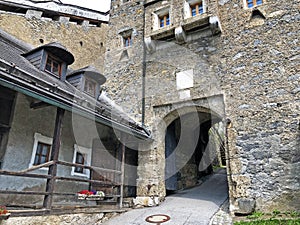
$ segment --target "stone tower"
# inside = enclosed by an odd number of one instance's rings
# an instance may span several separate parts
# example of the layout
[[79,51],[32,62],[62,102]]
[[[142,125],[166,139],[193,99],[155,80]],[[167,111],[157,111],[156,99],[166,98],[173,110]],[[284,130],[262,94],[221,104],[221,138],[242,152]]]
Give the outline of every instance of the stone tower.
[[153,197],[163,198],[168,190],[176,190],[195,185],[200,175],[209,172],[213,156],[217,149],[209,136],[217,125],[227,129],[217,131],[225,137],[226,158],[231,212],[246,214],[256,210],[266,211],[276,209],[284,210],[299,209],[296,202],[299,198],[299,147],[299,61],[298,41],[299,31],[296,24],[299,20],[299,13],[296,8],[297,0],[283,2],[258,0],[254,1],[245,0],[210,1],[206,0],[112,0],[105,65],[110,95],[139,121],[143,121],[152,132],[153,141],[140,147],[138,166],[137,193],[140,200],[150,202]]

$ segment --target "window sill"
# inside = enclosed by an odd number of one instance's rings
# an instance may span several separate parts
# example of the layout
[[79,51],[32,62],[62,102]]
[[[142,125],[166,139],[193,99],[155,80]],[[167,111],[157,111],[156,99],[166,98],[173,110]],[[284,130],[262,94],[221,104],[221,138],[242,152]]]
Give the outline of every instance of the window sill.
[[175,26],[170,26],[172,25],[168,26],[156,29],[157,30],[152,31],[150,35],[153,40],[157,40],[164,39],[169,37],[170,38],[175,38]]
[[204,14],[196,15],[198,16],[191,17],[184,19],[182,27],[183,27],[185,31],[191,30],[195,28],[209,25],[209,17],[212,15],[205,13]]

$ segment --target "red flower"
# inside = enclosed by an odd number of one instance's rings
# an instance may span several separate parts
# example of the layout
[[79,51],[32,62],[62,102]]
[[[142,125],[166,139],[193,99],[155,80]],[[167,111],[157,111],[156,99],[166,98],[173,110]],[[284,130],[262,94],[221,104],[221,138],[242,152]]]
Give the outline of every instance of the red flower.
[[80,193],[78,194],[92,195],[93,195],[93,192],[87,190],[83,190],[77,193]]
[[3,215],[8,213],[8,211],[5,206],[0,206],[0,215]]

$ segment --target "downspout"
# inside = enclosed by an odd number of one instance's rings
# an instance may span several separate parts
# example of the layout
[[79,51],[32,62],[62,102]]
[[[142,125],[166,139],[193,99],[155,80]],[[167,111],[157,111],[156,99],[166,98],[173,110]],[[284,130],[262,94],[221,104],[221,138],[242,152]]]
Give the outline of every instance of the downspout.
[[146,78],[145,80],[146,72],[146,53],[145,38],[145,12],[146,8],[145,5],[145,1],[142,2],[143,6],[143,22],[142,39],[143,52],[142,73],[142,127],[146,126],[145,125],[145,94]]

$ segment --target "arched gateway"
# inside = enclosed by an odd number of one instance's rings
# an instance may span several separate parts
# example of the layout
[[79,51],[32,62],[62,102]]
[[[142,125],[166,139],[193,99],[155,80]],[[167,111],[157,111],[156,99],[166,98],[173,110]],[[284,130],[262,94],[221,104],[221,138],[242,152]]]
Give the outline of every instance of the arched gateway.
[[139,177],[144,179],[138,179],[137,185],[138,187],[137,192],[139,196],[147,196],[153,199],[152,197],[163,198],[170,192],[194,186],[198,184],[199,179],[205,175],[211,173],[213,165],[225,165],[224,137],[225,133],[223,124],[224,122],[224,107],[222,95],[216,95],[208,98],[204,98],[163,105],[154,107],[154,111],[156,120],[153,123],[153,142],[151,145],[150,150],[146,150],[139,153],[139,162],[138,171]]

